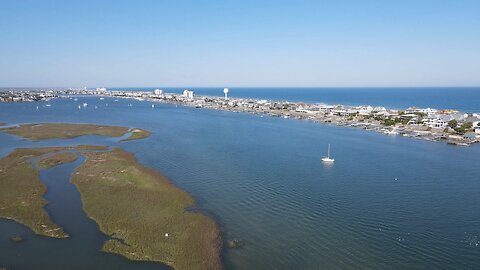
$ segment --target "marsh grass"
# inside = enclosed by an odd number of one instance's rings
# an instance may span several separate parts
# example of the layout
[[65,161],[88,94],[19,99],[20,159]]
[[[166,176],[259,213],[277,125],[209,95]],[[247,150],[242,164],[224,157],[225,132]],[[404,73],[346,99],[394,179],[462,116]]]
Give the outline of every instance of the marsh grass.
[[78,137],[84,135],[97,135],[104,136],[119,137],[128,132],[128,127],[95,125],[91,124],[75,124],[53,123],[42,123],[40,124],[26,124],[15,127],[0,129],[0,131],[19,136],[33,140],[58,139],[68,139]]
[[43,158],[38,161],[38,164],[41,169],[46,169],[57,166],[63,164],[74,162],[78,157],[74,154],[70,152],[64,152],[62,153],[58,153],[51,156],[48,156]]
[[75,171],[72,181],[80,191],[85,212],[98,223],[103,232],[114,237],[103,245],[103,251],[120,254],[132,260],[158,261],[168,264],[178,270],[187,269],[222,269],[220,257],[221,243],[219,229],[214,221],[204,214],[186,211],[187,207],[194,205],[194,201],[189,195],[172,184],[164,177],[155,171],[138,164],[133,155],[120,149],[115,149],[109,152],[96,152],[84,153],[88,160]]
[[37,234],[57,238],[65,238],[69,236],[57,225],[52,222],[48,214],[44,209],[46,202],[43,197],[48,188],[39,180],[39,172],[32,165],[31,159],[50,153],[68,150],[104,150],[108,148],[101,146],[89,146],[83,145],[76,147],[61,147],[39,148],[19,148],[0,160],[0,217],[13,220],[30,228]]

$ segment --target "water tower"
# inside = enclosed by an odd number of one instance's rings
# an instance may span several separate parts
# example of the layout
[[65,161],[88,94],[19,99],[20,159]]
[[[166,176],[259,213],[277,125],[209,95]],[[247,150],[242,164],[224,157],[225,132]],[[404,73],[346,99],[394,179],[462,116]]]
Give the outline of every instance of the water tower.
[[228,95],[229,89],[228,88],[224,88],[223,93],[224,91],[225,99],[226,100],[228,100]]

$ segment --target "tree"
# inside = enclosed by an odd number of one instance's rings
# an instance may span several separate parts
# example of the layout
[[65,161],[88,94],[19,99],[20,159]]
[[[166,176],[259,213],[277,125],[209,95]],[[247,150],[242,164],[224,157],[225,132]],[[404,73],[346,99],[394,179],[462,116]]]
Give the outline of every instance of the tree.
[[383,122],[383,125],[388,126],[395,125],[395,121],[389,118],[387,120],[386,118]]
[[461,127],[455,128],[455,131],[460,134],[464,134],[468,131],[472,129],[473,125],[474,124],[470,122],[466,122],[464,123],[460,126]]
[[458,124],[457,120],[453,119],[454,120],[450,120],[448,123],[448,126],[452,128],[456,128]]
[[466,122],[462,124],[461,128],[466,129],[464,130],[468,130],[472,128],[473,127],[473,123],[471,122]]

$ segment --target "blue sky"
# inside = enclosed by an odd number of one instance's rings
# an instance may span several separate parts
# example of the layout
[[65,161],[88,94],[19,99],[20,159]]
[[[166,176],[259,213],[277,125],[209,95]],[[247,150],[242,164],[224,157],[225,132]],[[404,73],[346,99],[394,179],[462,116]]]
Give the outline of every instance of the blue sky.
[[0,0],[0,86],[166,86],[364,86],[480,86],[480,0],[412,0],[250,1],[246,0],[230,1],[172,0],[100,1],[16,1]]

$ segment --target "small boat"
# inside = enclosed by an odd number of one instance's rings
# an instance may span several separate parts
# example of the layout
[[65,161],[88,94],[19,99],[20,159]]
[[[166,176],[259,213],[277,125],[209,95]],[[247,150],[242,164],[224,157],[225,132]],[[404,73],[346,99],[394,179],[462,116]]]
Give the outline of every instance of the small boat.
[[87,107],[89,105],[87,103],[83,103],[83,107]]
[[78,109],[81,109],[81,107],[82,106],[78,105]]
[[77,101],[79,99],[75,98],[74,101]]
[[329,163],[333,163],[335,160],[332,158],[330,158],[330,144],[328,144],[328,152],[327,156],[322,158],[321,160],[324,162]]
[[105,99],[102,97],[98,99],[103,100]]
[[150,106],[153,108],[156,106],[153,104]]
[[51,104],[47,104],[44,106],[48,107],[51,107]]

